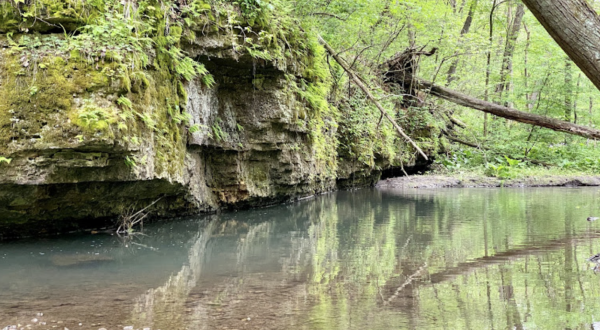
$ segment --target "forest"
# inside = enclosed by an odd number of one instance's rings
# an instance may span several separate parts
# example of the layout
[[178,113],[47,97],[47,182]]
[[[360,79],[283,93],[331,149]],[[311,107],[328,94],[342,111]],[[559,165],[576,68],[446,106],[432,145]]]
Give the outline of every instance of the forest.
[[[595,173],[599,169],[600,161],[594,133],[598,116],[598,89],[551,36],[525,4],[518,1],[454,1],[334,1],[281,1],[280,6],[289,6],[292,13],[309,28],[315,29],[362,78],[379,101],[384,102],[403,125],[410,127],[417,116],[433,116],[432,122],[439,127],[447,147],[435,161],[435,170],[443,173],[474,172],[503,178],[560,173]],[[353,130],[362,131],[347,147],[363,155],[360,137],[379,129],[377,111],[362,91],[352,86],[352,80],[340,70],[330,66],[334,80],[334,104],[359,104],[370,109],[352,118]],[[380,66],[399,54],[414,53],[412,78],[427,81],[416,92],[406,88],[399,92],[386,85],[386,73]],[[600,4],[595,1],[566,1],[581,6],[575,10],[592,12],[592,21]],[[495,104],[501,111],[497,114],[475,110],[494,109]],[[539,11],[550,10],[542,1],[537,0]],[[517,115],[501,112],[507,108],[518,110]],[[561,120],[548,126],[544,120],[548,118]],[[563,128],[564,122],[585,126]],[[571,47],[583,47],[571,40]],[[574,33],[571,39],[585,38]],[[597,47],[598,41],[585,40]],[[578,130],[586,131],[582,134],[572,133]]]

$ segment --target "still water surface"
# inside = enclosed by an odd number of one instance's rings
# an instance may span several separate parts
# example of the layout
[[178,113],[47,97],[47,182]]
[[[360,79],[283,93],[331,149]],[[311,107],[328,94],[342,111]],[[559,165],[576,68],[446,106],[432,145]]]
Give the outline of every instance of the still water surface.
[[587,259],[600,251],[600,222],[587,222],[586,217],[600,214],[600,190],[596,188],[538,188],[519,189],[367,190],[340,192],[297,203],[270,208],[200,217],[146,226],[145,235],[128,242],[106,234],[70,235],[39,240],[0,243],[0,328],[13,325],[35,329],[122,329],[126,327],[169,330],[200,329],[542,329],[594,329],[600,326],[600,274],[596,275]]

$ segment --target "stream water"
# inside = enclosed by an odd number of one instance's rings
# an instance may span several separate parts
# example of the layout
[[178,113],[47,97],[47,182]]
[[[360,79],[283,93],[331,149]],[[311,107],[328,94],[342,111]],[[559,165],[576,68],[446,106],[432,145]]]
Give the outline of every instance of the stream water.
[[155,329],[169,330],[198,329],[538,329],[595,329],[600,327],[600,279],[587,259],[600,251],[600,222],[587,222],[586,217],[600,214],[600,190],[596,188],[533,188],[515,189],[365,190],[334,193],[296,203],[268,208],[185,219],[146,226],[143,234],[127,241],[107,234],[82,234],[0,243],[0,329]]

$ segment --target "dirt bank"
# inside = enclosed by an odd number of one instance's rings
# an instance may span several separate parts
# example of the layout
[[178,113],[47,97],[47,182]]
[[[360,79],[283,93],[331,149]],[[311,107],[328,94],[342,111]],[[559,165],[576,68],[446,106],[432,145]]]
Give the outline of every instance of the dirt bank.
[[455,176],[433,175],[417,175],[385,179],[380,181],[376,186],[382,188],[443,188],[466,187],[553,187],[562,186],[566,187],[585,186],[600,186],[600,176],[541,176],[511,179],[504,179],[475,175],[464,174]]

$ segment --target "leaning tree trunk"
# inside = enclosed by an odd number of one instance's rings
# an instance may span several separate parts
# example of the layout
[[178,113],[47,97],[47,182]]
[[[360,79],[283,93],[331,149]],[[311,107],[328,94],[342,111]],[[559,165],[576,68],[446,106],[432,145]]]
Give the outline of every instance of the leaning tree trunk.
[[[575,124],[560,120],[518,110],[483,100],[480,100],[445,87],[439,86],[427,81],[417,78],[414,74],[416,67],[410,64],[414,61],[411,56],[434,54],[436,49],[434,49],[430,52],[414,52],[410,53],[406,51],[383,63],[380,67],[383,71],[384,83],[398,85],[404,90],[409,90],[418,89],[454,103],[507,119],[527,124],[548,128],[553,130],[598,140],[600,139],[600,130]],[[336,54],[321,38],[320,40],[341,65],[343,65],[342,61],[338,59]],[[353,79],[358,80],[349,70],[347,70]],[[386,114],[381,108],[382,114]]]
[[530,10],[559,45],[573,61],[586,75],[594,84],[600,90],[600,18],[593,9],[588,4],[586,0],[523,0],[523,2]]

